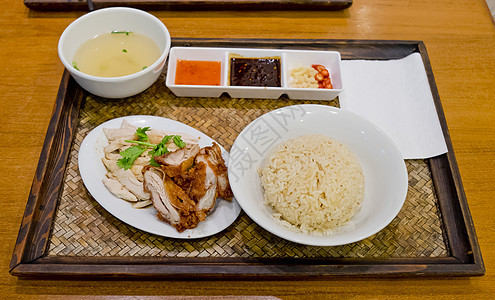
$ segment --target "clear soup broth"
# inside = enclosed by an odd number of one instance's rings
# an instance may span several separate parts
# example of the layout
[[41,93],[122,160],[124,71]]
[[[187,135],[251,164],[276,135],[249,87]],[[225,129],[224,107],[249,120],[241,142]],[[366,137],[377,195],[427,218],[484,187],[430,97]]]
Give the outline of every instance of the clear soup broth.
[[73,66],[80,71],[90,75],[104,77],[115,77],[129,75],[140,71],[146,68],[155,62],[160,56],[160,50],[153,40],[143,35],[137,33],[125,31],[115,31],[107,34],[100,35],[86,42],[79,48],[74,57],[73,62]]

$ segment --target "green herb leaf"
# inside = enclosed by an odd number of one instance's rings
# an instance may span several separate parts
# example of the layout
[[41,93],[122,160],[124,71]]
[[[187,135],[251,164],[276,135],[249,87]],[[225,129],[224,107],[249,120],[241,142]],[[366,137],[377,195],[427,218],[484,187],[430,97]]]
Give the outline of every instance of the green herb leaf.
[[142,69],[143,70],[147,68],[147,66],[143,66]]
[[130,31],[119,31],[115,30],[117,31],[111,31],[111,34],[124,34],[128,35],[132,32]]
[[164,136],[161,142],[153,147],[153,149],[148,153],[152,156],[159,156],[165,154],[169,152],[166,146],[165,146],[173,137],[173,135],[168,135]]
[[161,144],[155,145],[157,146],[153,148],[153,156],[159,156],[165,154],[169,152],[165,144],[159,143]]
[[122,49],[122,52],[127,53],[127,50],[126,49]]
[[161,166],[155,161],[153,157],[158,156],[165,154],[169,152],[165,144],[169,143],[171,139],[179,148],[182,148],[187,144],[182,140],[180,135],[168,135],[164,136],[159,144],[153,144],[148,142],[148,137],[146,131],[150,131],[150,127],[146,127],[142,128],[140,127],[136,130],[136,134],[139,140],[125,140],[125,142],[138,144],[133,146],[132,146],[123,151],[118,153],[123,157],[117,161],[117,165],[121,168],[127,169],[131,168],[135,160],[144,153],[145,149],[151,148],[153,149],[148,152],[152,157],[150,161],[150,165],[157,167]]
[[141,141],[148,141],[148,137],[146,133],[146,131],[149,131],[150,129],[150,127],[146,127],[142,128],[140,127],[136,130],[136,134],[140,142]]
[[74,62],[73,60],[72,65],[76,70],[80,71],[78,67],[77,66],[77,62]]
[[150,166],[151,165],[155,167],[161,167],[160,164],[155,161],[154,158],[151,158],[150,162]]
[[148,147],[154,147],[157,145],[143,141],[129,140],[125,140],[125,142],[132,143],[136,143],[136,144]]
[[151,151],[150,150],[149,154],[154,157],[155,156],[159,156],[165,154],[169,152],[167,148],[164,143],[160,143],[156,145],[155,145]]
[[141,146],[136,145],[130,147],[123,151],[119,153],[122,157],[122,158],[117,161],[117,166],[126,170],[131,168],[134,162],[146,149],[145,147],[141,147]]
[[176,145],[180,148],[183,148],[186,144],[181,138],[181,136],[177,135],[176,134],[173,138],[173,140],[175,144]]
[[175,136],[173,135],[166,135],[166,137],[165,135],[160,143],[165,145],[166,144]]

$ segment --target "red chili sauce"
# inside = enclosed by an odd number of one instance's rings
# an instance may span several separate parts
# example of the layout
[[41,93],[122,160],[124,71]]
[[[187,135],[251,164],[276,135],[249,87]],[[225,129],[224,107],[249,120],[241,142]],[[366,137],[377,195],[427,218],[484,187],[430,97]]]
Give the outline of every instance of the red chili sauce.
[[175,80],[175,84],[180,85],[210,85],[219,86],[221,82],[221,61],[204,61],[184,60],[178,59],[177,63]]

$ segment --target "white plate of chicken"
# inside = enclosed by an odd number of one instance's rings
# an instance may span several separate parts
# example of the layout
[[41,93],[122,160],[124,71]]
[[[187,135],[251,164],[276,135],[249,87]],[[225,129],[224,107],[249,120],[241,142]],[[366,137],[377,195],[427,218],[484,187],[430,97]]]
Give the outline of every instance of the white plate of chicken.
[[87,135],[80,146],[78,161],[80,174],[87,189],[97,202],[112,215],[135,228],[154,234],[167,237],[183,239],[201,238],[215,234],[225,229],[235,221],[241,210],[230,189],[227,173],[229,153],[212,139],[198,130],[179,122],[161,117],[137,115],[113,119],[98,126]]

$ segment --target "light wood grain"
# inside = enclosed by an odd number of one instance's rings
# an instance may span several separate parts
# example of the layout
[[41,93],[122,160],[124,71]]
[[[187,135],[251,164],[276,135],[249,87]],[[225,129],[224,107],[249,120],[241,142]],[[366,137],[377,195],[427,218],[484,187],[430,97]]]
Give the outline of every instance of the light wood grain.
[[58,38],[68,24],[83,13],[71,12],[44,13],[27,10],[21,1],[2,0],[0,15],[0,133],[0,208],[1,212],[0,229],[2,240],[0,247],[0,294],[10,298],[37,298],[64,299],[68,296],[88,295],[122,299],[114,296],[209,295],[272,295],[288,299],[295,299],[308,297],[321,298],[333,296],[348,298],[395,298],[400,296],[408,298],[487,298],[495,296],[495,222],[493,216],[495,212],[495,103],[495,28],[486,4],[483,0],[457,0],[418,1],[396,0],[356,1],[349,10],[334,12],[259,12],[175,12],[169,11],[153,12],[167,25],[173,37],[241,38],[382,39],[423,40],[426,45],[447,120],[464,187],[475,225],[487,272],[485,276],[468,278],[361,278],[332,280],[247,282],[241,281],[134,282],[124,281],[62,281],[17,279],[7,273],[10,259],[63,70],[57,54]]

